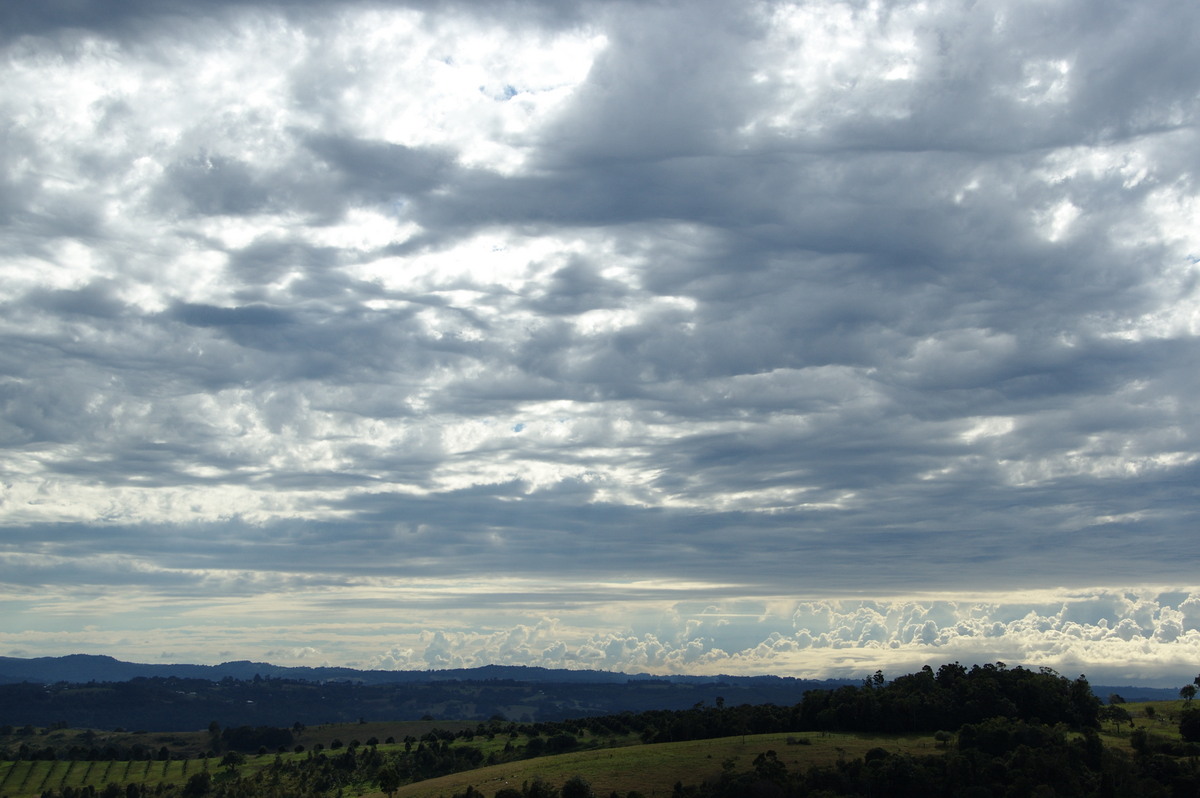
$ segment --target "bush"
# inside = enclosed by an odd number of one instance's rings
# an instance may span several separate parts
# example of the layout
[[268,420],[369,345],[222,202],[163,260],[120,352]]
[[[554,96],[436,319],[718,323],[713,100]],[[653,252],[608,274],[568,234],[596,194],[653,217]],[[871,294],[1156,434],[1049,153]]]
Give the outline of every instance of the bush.
[[575,775],[566,781],[561,790],[561,798],[596,798],[589,782],[581,776]]
[[1063,735],[1046,726],[1031,724],[1000,717],[996,717],[978,724],[966,724],[959,730],[958,739],[959,748],[963,750],[978,750],[993,756],[1002,756],[1022,745],[1037,749],[1048,748],[1053,744],[1062,742]]
[[187,781],[182,790],[182,795],[186,798],[201,798],[211,792],[212,782],[211,775],[207,772],[193,774]]
[[1182,739],[1186,742],[1200,742],[1200,710],[1194,709],[1188,709],[1183,712],[1180,719],[1179,730]]
[[545,749],[547,753],[561,753],[572,750],[578,745],[578,740],[573,736],[565,733],[552,736],[546,742]]

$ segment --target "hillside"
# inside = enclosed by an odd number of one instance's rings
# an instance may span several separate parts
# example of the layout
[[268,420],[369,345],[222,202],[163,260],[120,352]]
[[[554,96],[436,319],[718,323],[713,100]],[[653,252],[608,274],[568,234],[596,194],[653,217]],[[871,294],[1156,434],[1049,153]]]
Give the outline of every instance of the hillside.
[[[44,660],[0,659],[0,668],[9,675],[9,684],[0,684],[0,704],[5,710],[4,722],[17,726],[62,724],[80,728],[122,728],[155,731],[188,731],[206,727],[214,720],[223,725],[292,725],[422,718],[427,716],[446,721],[479,721],[498,716],[515,720],[536,721],[662,709],[683,709],[722,698],[732,704],[796,704],[807,690],[829,689],[848,684],[845,680],[815,681],[776,677],[648,677],[592,671],[570,671],[492,666],[458,671],[351,671],[347,669],[286,669],[252,663],[227,663],[221,666],[147,666],[82,655]],[[250,674],[241,679],[230,673]]]
[[[188,733],[118,732],[51,726],[0,727],[0,795],[12,798],[148,798],[323,798],[390,795],[405,798],[584,798],[596,794],[624,798],[667,793],[685,798],[881,796],[934,798],[969,795],[1154,796],[1196,795],[1200,787],[1200,712],[1187,701],[1101,704],[1085,680],[997,664],[967,668],[954,663],[885,681],[880,673],[860,684],[807,692],[795,705],[728,704],[723,697],[687,708],[577,717],[559,722],[518,723],[494,717],[486,722],[356,723],[311,727],[227,726],[211,723],[205,730]],[[287,690],[305,683],[261,678],[245,684]],[[101,694],[113,684],[69,688]],[[135,679],[125,687],[181,680]],[[57,686],[20,685],[49,696]],[[227,680],[216,684],[230,690],[244,684]]]

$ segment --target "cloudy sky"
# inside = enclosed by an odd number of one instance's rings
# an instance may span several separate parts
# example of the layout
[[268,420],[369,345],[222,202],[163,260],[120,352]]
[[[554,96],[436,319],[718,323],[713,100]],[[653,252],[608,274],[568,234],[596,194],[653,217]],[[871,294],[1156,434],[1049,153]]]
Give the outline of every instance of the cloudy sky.
[[1195,62],[1200,6],[1189,0],[1036,0],[997,3],[739,0],[428,2],[9,0],[0,16],[0,655],[101,653],[142,662],[265,661],[409,669],[505,663],[655,672],[856,675],[952,661],[1044,665],[1110,683],[1185,684],[1200,668],[1200,341],[1200,72]]

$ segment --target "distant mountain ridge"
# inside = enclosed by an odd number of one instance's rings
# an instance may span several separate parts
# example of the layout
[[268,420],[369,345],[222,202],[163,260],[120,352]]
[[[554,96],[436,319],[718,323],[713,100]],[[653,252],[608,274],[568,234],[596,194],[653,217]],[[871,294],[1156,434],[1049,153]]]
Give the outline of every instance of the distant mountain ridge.
[[[779,676],[710,676],[633,674],[594,670],[553,669],[536,666],[487,665],[475,668],[413,671],[395,670],[362,670],[346,667],[293,667],[243,660],[226,662],[216,665],[130,663],[105,655],[74,654],[65,656],[30,658],[0,657],[0,684],[30,683],[51,684],[56,683],[123,682],[138,678],[168,677],[220,681],[224,679],[251,680],[256,677],[321,682],[342,681],[366,684],[427,683],[443,681],[506,681],[551,684],[621,684],[631,681],[656,681],[691,685],[714,684],[744,685],[785,684],[801,689],[833,689],[844,684],[858,684],[860,679],[801,679]],[[1171,688],[1092,685],[1093,693],[1105,701],[1115,693],[1128,701],[1173,699],[1178,697],[1178,690]]]
[[123,662],[107,656],[74,655],[31,659],[0,658],[0,704],[5,724],[99,729],[119,727],[161,732],[202,729],[215,720],[223,726],[291,726],[360,720],[389,721],[430,717],[449,722],[483,721],[496,716],[531,722],[652,710],[681,710],[705,703],[797,705],[807,690],[835,688],[857,680],[816,681],[774,676],[660,676],[494,665],[477,668],[431,671],[362,671],[349,668],[292,668],[245,661],[213,665],[152,665]]
[[414,671],[394,670],[361,670],[345,667],[291,667],[244,660],[227,662],[217,665],[171,664],[149,664],[125,662],[106,655],[73,654],[56,657],[24,658],[0,657],[0,683],[119,682],[140,678],[169,677],[218,681],[223,679],[250,680],[256,678],[282,678],[316,682],[349,681],[367,684],[381,684],[446,681],[484,681],[499,680],[559,684],[618,684],[633,680],[651,680],[682,684],[740,683],[749,684],[776,680],[792,683],[841,685],[858,683],[858,679],[802,680],[791,677],[767,676],[709,676],[632,674],[593,670],[552,669],[535,666],[488,665],[474,668]]

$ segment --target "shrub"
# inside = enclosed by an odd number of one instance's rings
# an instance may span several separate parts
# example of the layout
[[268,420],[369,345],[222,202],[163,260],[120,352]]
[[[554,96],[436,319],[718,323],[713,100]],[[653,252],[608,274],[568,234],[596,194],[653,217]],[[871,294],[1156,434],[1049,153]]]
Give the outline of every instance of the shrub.
[[575,775],[566,781],[561,790],[561,798],[596,798],[589,782],[581,776]]
[[1179,731],[1182,739],[1186,742],[1200,742],[1200,710],[1194,709],[1188,709],[1181,714],[1179,726]]

